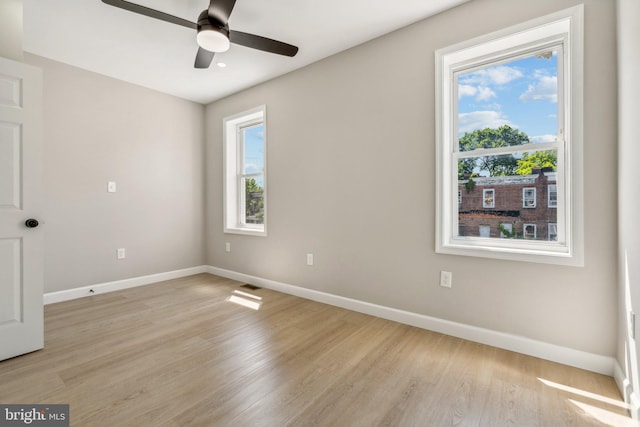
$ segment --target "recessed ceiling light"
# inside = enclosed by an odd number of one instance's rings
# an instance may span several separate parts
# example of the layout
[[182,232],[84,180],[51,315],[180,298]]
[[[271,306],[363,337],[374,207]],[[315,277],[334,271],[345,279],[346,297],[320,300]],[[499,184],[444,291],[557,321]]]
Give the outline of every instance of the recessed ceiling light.
[[217,62],[216,64],[219,68],[223,68],[227,67],[227,64],[222,62]]

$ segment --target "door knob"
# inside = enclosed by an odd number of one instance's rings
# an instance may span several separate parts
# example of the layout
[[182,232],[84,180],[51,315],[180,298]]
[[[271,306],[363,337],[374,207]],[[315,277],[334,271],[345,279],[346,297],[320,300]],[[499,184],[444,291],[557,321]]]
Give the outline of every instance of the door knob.
[[34,228],[38,227],[39,223],[36,219],[30,218],[32,219],[27,219],[25,222],[26,227],[30,228]]

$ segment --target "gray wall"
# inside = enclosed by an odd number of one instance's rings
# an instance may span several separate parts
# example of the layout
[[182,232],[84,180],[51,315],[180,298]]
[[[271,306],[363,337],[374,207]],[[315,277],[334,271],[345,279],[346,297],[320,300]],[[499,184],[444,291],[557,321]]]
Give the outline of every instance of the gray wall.
[[[46,59],[26,54],[25,61],[42,68],[44,77],[45,217],[45,293],[202,265],[204,261],[204,180],[203,169],[204,139],[204,106]],[[117,182],[117,193],[107,193],[107,183],[110,179]],[[116,248],[125,248],[128,256],[123,260],[116,260]]]
[[[617,273],[616,200],[616,77],[615,1],[585,0],[585,224],[585,267],[580,268],[435,254],[435,145],[434,53],[436,49],[578,4],[578,0],[476,0],[419,23],[207,106],[207,263],[214,266],[347,297],[522,336],[603,355],[616,354]],[[265,238],[223,234],[222,217],[222,118],[261,104],[267,104],[268,130],[269,235]],[[453,289],[438,287],[439,270],[453,271]],[[305,253],[315,253],[315,266],[305,266]],[[225,242],[231,242],[232,252],[225,253]]]
[[640,38],[640,27],[637,22],[640,15],[640,0],[619,0],[618,58],[619,72],[619,166],[618,170],[619,184],[619,217],[620,291],[618,360],[625,370],[626,377],[630,380],[637,399],[640,392],[640,382],[638,368],[638,356],[640,349],[628,330],[626,318],[628,311],[634,311],[638,317],[636,321],[636,337],[640,332],[640,298],[640,225],[638,221],[638,212],[640,212],[640,191],[638,187],[638,160],[640,156],[640,146],[638,142],[638,118],[640,114],[640,54],[638,50],[638,42]]

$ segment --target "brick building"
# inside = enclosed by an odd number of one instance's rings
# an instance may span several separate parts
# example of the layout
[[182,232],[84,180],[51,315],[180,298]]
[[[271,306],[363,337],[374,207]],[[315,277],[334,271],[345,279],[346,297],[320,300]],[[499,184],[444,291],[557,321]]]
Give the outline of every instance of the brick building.
[[538,240],[557,240],[557,194],[556,173],[549,168],[533,169],[533,174],[522,176],[476,177],[458,181],[458,220],[460,236],[469,236],[499,238],[520,238]]

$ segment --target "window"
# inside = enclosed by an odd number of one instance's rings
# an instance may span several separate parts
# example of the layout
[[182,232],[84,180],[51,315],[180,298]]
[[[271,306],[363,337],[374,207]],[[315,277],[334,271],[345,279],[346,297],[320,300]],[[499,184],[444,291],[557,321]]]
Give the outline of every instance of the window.
[[551,241],[557,241],[557,224],[553,223],[549,223],[548,226],[548,240]]
[[462,203],[462,193],[459,189],[458,191],[458,205],[461,205]]
[[267,200],[266,183],[266,106],[262,106],[224,119],[223,123],[224,153],[224,232],[242,234],[266,236],[266,204]]
[[500,237],[503,238],[509,238],[514,236],[513,233],[513,224],[511,223],[500,223],[499,227],[500,231]]
[[490,237],[490,226],[486,225],[480,225],[479,228],[479,236],[482,237]]
[[483,192],[483,208],[494,208],[495,206],[494,193],[495,195],[494,189],[484,189]]
[[525,208],[535,208],[536,206],[536,189],[534,188],[523,188],[522,195],[522,207]]
[[[582,28],[583,6],[577,6],[500,31],[438,50],[436,54],[436,114],[437,218],[436,251],[442,253],[574,265],[583,265],[582,163]],[[467,227],[477,224],[483,214],[454,200],[461,185],[465,185],[470,198],[482,198],[484,208],[495,207],[495,189],[484,189],[480,195],[478,186],[489,183],[500,187],[501,197],[499,214],[510,218],[512,224],[526,224],[524,229],[501,231],[491,238],[480,239],[459,233]],[[537,189],[547,187],[549,206],[554,205],[555,209],[537,209]],[[551,240],[543,233],[538,237],[536,224],[555,223],[556,238]]]
[[551,208],[557,208],[557,186],[555,185],[550,185],[552,184],[548,185],[548,207]]
[[535,224],[524,224],[523,229],[523,234],[525,239],[534,240],[536,239],[537,232],[537,228]]

